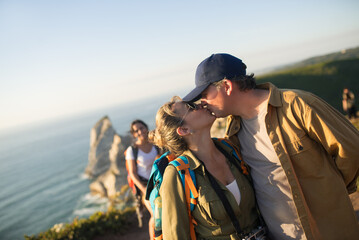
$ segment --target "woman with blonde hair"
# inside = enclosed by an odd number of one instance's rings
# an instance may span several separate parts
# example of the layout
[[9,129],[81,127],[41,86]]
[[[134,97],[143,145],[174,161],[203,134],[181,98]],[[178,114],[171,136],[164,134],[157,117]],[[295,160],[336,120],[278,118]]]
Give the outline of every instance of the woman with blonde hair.
[[[159,109],[156,116],[156,129],[150,133],[150,140],[158,146],[166,149],[177,156],[185,156],[188,160],[190,169],[194,171],[195,175],[198,194],[197,204],[192,212],[192,216],[195,222],[195,234],[197,239],[241,239],[254,233],[260,231],[259,236],[264,232],[256,206],[254,192],[249,179],[248,173],[233,163],[231,148],[221,145],[219,141],[211,138],[210,130],[215,118],[208,110],[196,104],[183,102],[179,97],[175,97]],[[173,165],[167,165],[160,190],[162,201],[162,231],[164,240],[179,239],[183,240],[191,239],[190,226],[185,195],[178,171]],[[228,206],[232,209],[232,214],[227,210]],[[264,235],[262,238],[252,238],[255,239],[265,239]],[[220,196],[224,196],[224,200]]]

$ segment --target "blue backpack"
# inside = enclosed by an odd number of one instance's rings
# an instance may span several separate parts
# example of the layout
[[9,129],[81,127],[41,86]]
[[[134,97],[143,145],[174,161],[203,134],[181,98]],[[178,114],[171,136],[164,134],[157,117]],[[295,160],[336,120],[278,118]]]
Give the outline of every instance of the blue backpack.
[[187,209],[189,209],[190,226],[191,238],[196,240],[193,222],[191,212],[194,208],[197,202],[198,193],[196,187],[196,182],[194,173],[189,167],[188,159],[183,156],[176,158],[168,152],[166,152],[159,158],[154,162],[151,173],[150,179],[149,179],[146,191],[146,200],[150,201],[154,217],[155,233],[154,239],[157,240],[163,239],[162,232],[162,201],[161,197],[159,193],[160,189],[163,179],[163,175],[166,167],[170,164],[176,167],[181,178],[183,187],[184,187],[185,191],[187,205]]
[[[196,184],[195,173],[189,167],[188,159],[184,156],[176,157],[168,151],[154,162],[151,173],[150,179],[149,179],[146,191],[146,200],[150,201],[154,217],[155,229],[155,234],[154,239],[159,240],[163,239],[162,230],[162,200],[159,192],[163,179],[163,175],[168,164],[175,166],[180,176],[185,194],[189,218],[191,239],[195,240],[196,236],[194,226],[196,223],[191,214],[197,202],[198,194]],[[232,151],[232,153],[239,162],[242,172],[248,176],[248,172],[238,152],[231,145],[226,139],[222,139],[212,138],[218,147],[218,144],[228,146]]]

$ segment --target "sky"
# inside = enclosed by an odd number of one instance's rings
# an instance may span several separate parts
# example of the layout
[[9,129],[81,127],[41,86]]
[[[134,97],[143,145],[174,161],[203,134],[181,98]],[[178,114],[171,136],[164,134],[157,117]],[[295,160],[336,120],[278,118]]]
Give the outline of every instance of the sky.
[[41,1],[31,0],[0,0],[0,131],[24,125],[63,117],[121,104],[162,94],[189,91],[194,87],[194,76],[197,65],[213,53],[229,53],[243,60],[246,64],[248,73],[259,73],[270,68],[345,49],[359,46],[359,1],[355,0],[255,0],[251,1],[235,0],[160,1],[82,0]]

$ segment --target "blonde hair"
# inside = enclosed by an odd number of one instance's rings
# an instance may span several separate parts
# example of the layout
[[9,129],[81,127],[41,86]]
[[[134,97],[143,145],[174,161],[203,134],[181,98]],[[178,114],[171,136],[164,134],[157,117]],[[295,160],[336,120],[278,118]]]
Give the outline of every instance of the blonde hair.
[[177,96],[173,96],[170,101],[161,106],[156,115],[156,129],[151,131],[149,134],[149,141],[163,149],[169,150],[169,151],[177,156],[181,155],[184,151],[188,149],[188,145],[184,140],[177,132],[177,128],[180,127],[182,118],[173,108],[173,104],[181,101],[181,98]]

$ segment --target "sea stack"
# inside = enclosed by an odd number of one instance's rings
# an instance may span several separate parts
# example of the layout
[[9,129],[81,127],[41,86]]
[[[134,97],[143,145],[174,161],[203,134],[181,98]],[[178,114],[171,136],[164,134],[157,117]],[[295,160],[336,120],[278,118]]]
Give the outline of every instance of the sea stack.
[[127,174],[125,167],[124,151],[130,145],[130,136],[121,136],[116,133],[109,118],[105,116],[98,121],[91,130],[90,141],[90,147],[88,161],[88,165],[86,168],[85,172],[89,177],[95,179],[90,185],[91,193],[98,194],[105,197],[111,197],[115,195],[117,191],[119,191],[121,186],[127,184],[126,178]]

